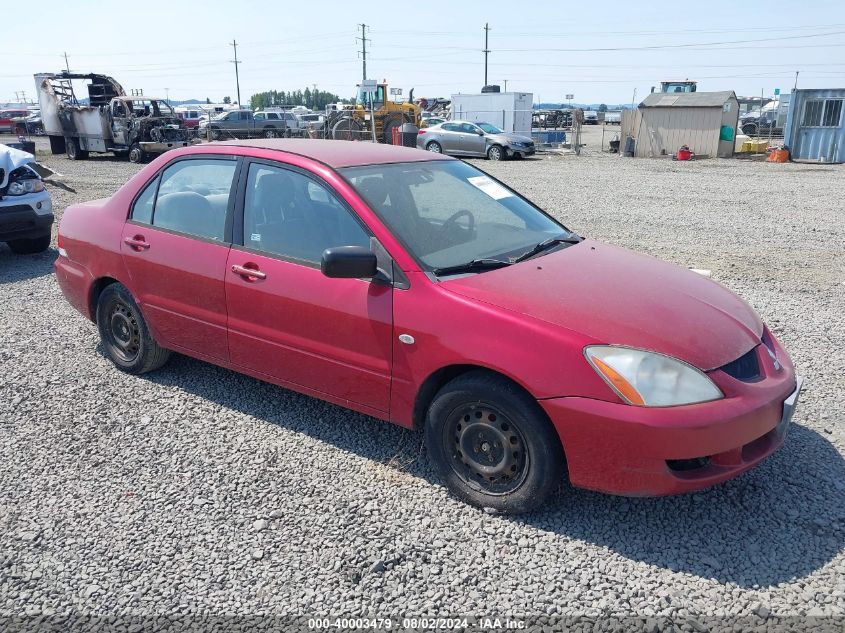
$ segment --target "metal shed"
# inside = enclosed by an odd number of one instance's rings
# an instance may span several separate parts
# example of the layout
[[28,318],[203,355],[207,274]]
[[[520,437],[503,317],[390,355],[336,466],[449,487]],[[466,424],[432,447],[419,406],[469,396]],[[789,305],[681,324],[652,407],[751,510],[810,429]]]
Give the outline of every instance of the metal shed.
[[784,143],[790,150],[791,159],[799,161],[837,163],[845,163],[845,120],[843,116],[845,97],[845,89],[800,89],[793,91],[784,135],[785,139]]
[[653,157],[675,154],[681,146],[687,145],[696,155],[714,157],[731,157],[734,152],[734,140],[738,118],[738,103],[734,91],[716,92],[672,93],[652,93],[639,105],[637,110],[628,110],[623,114],[622,137],[632,136],[635,140],[634,155],[638,157]]

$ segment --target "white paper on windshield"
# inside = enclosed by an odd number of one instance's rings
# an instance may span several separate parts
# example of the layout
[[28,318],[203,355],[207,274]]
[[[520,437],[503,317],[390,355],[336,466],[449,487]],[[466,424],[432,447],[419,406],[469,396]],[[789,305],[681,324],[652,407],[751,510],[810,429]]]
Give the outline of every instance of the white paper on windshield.
[[487,177],[483,176],[473,177],[467,178],[468,182],[492,198],[496,200],[514,196],[513,194],[503,186]]

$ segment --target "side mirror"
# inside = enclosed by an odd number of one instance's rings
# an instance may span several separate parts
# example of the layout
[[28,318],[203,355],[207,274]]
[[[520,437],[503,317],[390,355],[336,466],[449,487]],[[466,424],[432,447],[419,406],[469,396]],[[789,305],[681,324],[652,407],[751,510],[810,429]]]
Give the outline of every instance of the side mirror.
[[485,132],[483,130],[480,129],[476,131],[479,136],[484,136],[485,134]]
[[374,278],[378,272],[376,255],[370,249],[359,246],[342,246],[327,249],[323,252],[321,260],[321,270],[324,275],[331,278]]

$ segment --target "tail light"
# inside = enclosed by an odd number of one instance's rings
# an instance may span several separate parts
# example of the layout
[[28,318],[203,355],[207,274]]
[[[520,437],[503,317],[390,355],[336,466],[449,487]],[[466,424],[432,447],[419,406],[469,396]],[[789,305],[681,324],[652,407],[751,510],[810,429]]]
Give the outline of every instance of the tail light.
[[426,133],[427,132],[423,129],[420,129],[418,133],[418,135],[422,135]]
[[63,238],[61,234],[57,234],[57,245],[59,256],[66,257],[67,257],[67,253],[63,246]]

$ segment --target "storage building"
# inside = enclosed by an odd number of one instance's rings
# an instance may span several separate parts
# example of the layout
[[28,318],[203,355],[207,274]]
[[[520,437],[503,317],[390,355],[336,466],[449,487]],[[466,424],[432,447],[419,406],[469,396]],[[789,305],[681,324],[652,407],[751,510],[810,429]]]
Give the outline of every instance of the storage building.
[[634,110],[626,110],[623,115],[622,130],[623,139],[629,136],[634,138],[634,155],[638,157],[655,157],[675,154],[685,144],[695,155],[713,157],[729,157],[733,155],[735,134],[738,120],[738,103],[734,91],[716,92],[670,93],[652,93]]
[[492,92],[479,94],[455,94],[451,96],[451,119],[456,120],[465,120],[473,122],[486,122],[496,126],[507,132],[514,132],[527,136],[531,136],[533,109],[533,94],[516,92]]
[[793,91],[784,136],[784,144],[789,148],[791,159],[798,161],[837,163],[845,163],[845,120],[843,116],[845,97],[845,89],[801,89]]

